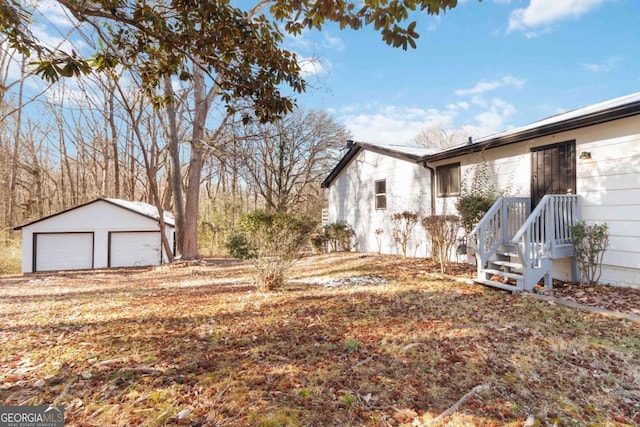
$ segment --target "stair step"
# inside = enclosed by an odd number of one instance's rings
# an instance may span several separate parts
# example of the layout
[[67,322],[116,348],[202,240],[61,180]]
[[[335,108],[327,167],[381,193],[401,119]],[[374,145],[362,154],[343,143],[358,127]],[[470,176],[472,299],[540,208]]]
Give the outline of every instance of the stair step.
[[517,280],[522,280],[524,275],[520,274],[507,272],[501,270],[491,269],[483,269],[482,272],[487,274],[496,275],[502,276],[507,278]]
[[478,283],[484,285],[498,288],[516,293],[522,291],[522,289],[516,286],[505,284],[498,282],[486,279],[474,278],[476,279],[473,279],[475,283]]
[[522,270],[524,266],[520,263],[508,261],[500,260],[489,260],[489,263],[492,264],[499,265],[499,266]]
[[498,255],[510,257],[518,257],[518,253],[514,251],[502,251],[498,250],[495,252],[497,256]]

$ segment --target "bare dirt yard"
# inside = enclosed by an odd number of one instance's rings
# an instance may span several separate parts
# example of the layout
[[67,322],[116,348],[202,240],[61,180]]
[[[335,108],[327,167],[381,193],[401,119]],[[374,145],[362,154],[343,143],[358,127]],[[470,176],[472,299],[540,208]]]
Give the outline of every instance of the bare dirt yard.
[[[252,283],[250,265],[224,258],[204,264],[180,264],[149,269],[114,270],[0,277],[0,405],[64,404],[67,426],[185,425],[189,426],[387,426],[449,425],[490,426],[640,426],[640,322],[592,313],[541,300],[529,294],[516,294],[436,277],[437,267],[429,260],[355,254],[331,254],[305,257],[296,267],[287,286],[280,292],[258,293]],[[610,291],[564,287],[555,294],[583,303],[608,301],[610,308],[637,312],[640,290]],[[468,277],[470,267],[457,264],[451,273]]]

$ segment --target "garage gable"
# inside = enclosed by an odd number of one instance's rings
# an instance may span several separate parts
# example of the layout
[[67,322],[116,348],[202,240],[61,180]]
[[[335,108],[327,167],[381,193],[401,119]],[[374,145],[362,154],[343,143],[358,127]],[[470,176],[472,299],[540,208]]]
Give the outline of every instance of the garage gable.
[[[105,229],[158,229],[158,220],[149,216],[110,202],[106,199],[99,199],[95,201],[30,223],[17,228],[31,227],[35,230],[45,229],[49,231],[70,231],[70,228],[79,231],[92,229],[97,227]],[[164,221],[169,226],[173,226],[173,222]]]

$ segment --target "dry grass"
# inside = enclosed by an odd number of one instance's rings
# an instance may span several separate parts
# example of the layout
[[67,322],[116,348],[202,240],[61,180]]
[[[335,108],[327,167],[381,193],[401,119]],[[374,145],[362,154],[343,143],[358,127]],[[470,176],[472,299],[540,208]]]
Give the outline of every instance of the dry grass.
[[[306,257],[292,273],[297,280],[278,293],[257,293],[251,282],[251,268],[233,260],[214,260],[211,265],[176,265],[152,269],[118,270],[0,278],[0,404],[8,405],[65,404],[67,425],[98,426],[158,425],[257,426],[392,426],[425,423],[439,415],[477,385],[487,385],[442,422],[447,425],[524,425],[528,418],[530,425],[640,425],[640,325],[631,322],[606,318],[543,302],[528,296],[436,279],[427,273],[438,269],[431,261],[347,254]],[[321,277],[350,278],[363,276],[377,278],[367,285],[327,287],[305,284]]]
[[9,239],[2,236],[0,232],[0,275],[5,274],[13,274],[21,272],[21,258],[22,254],[21,252],[21,238]]

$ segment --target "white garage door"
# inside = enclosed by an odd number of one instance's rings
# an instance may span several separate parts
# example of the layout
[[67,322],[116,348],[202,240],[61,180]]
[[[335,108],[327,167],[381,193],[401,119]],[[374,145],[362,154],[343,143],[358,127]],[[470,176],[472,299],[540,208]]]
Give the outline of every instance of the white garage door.
[[93,268],[93,233],[39,233],[35,235],[35,248],[34,271],[47,271],[60,270],[83,269],[89,269]]
[[109,257],[109,267],[116,267],[160,265],[161,243],[161,237],[160,232],[110,232]]

